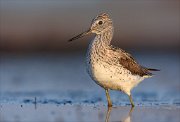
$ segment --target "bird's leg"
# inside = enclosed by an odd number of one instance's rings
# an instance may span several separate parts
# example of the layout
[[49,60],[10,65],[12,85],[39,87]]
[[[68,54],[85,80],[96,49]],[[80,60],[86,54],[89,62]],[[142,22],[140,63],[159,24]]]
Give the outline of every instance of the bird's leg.
[[108,110],[107,110],[105,122],[109,122],[110,112],[111,114],[112,107],[108,107]]
[[131,95],[129,95],[129,99],[132,106],[133,108],[135,106]]
[[108,107],[112,107],[112,103],[110,97],[108,89],[105,89],[107,99],[108,103]]
[[130,112],[129,110],[129,115],[130,117],[134,109],[134,107],[131,107]]

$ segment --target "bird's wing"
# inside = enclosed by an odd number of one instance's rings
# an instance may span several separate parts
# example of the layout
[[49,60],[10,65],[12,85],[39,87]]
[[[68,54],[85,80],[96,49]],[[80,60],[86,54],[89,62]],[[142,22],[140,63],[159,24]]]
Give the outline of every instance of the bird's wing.
[[149,72],[148,68],[146,68],[138,64],[132,56],[128,53],[121,49],[118,49],[118,53],[121,53],[121,55],[118,60],[118,61],[121,65],[132,73],[132,74],[137,75],[144,76],[148,76],[146,75],[150,76],[153,74]]

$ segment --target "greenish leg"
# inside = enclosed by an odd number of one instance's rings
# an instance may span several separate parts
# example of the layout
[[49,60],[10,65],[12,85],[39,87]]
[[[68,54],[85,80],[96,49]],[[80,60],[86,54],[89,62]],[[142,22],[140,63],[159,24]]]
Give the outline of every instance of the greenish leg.
[[133,100],[131,95],[129,95],[129,99],[132,106],[133,107],[135,107]]
[[134,109],[134,107],[131,107],[130,112],[129,110],[129,115],[130,117]]
[[107,99],[108,103],[108,107],[112,107],[112,103],[110,97],[108,89],[105,89]]
[[108,107],[108,110],[107,110],[105,122],[109,122],[110,115],[112,108],[113,107]]

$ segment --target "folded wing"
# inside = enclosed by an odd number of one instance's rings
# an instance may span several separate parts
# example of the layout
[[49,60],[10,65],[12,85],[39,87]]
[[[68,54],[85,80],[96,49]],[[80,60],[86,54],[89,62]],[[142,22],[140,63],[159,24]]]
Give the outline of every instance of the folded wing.
[[122,66],[131,72],[132,74],[142,76],[142,77],[145,76],[151,76],[152,74],[149,69],[138,64],[132,56],[128,53],[121,49],[120,48],[121,54],[122,56],[120,57],[119,62]]

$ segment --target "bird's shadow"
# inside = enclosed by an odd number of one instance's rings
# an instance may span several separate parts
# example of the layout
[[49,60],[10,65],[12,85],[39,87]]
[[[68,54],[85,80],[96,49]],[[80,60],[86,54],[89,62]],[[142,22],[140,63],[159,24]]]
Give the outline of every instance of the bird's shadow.
[[[119,122],[131,122],[131,116],[133,112],[134,108],[135,107],[131,107],[128,113],[124,119],[120,119]],[[110,122],[111,114],[112,110],[116,108],[117,107],[108,107],[106,114],[105,122]]]

